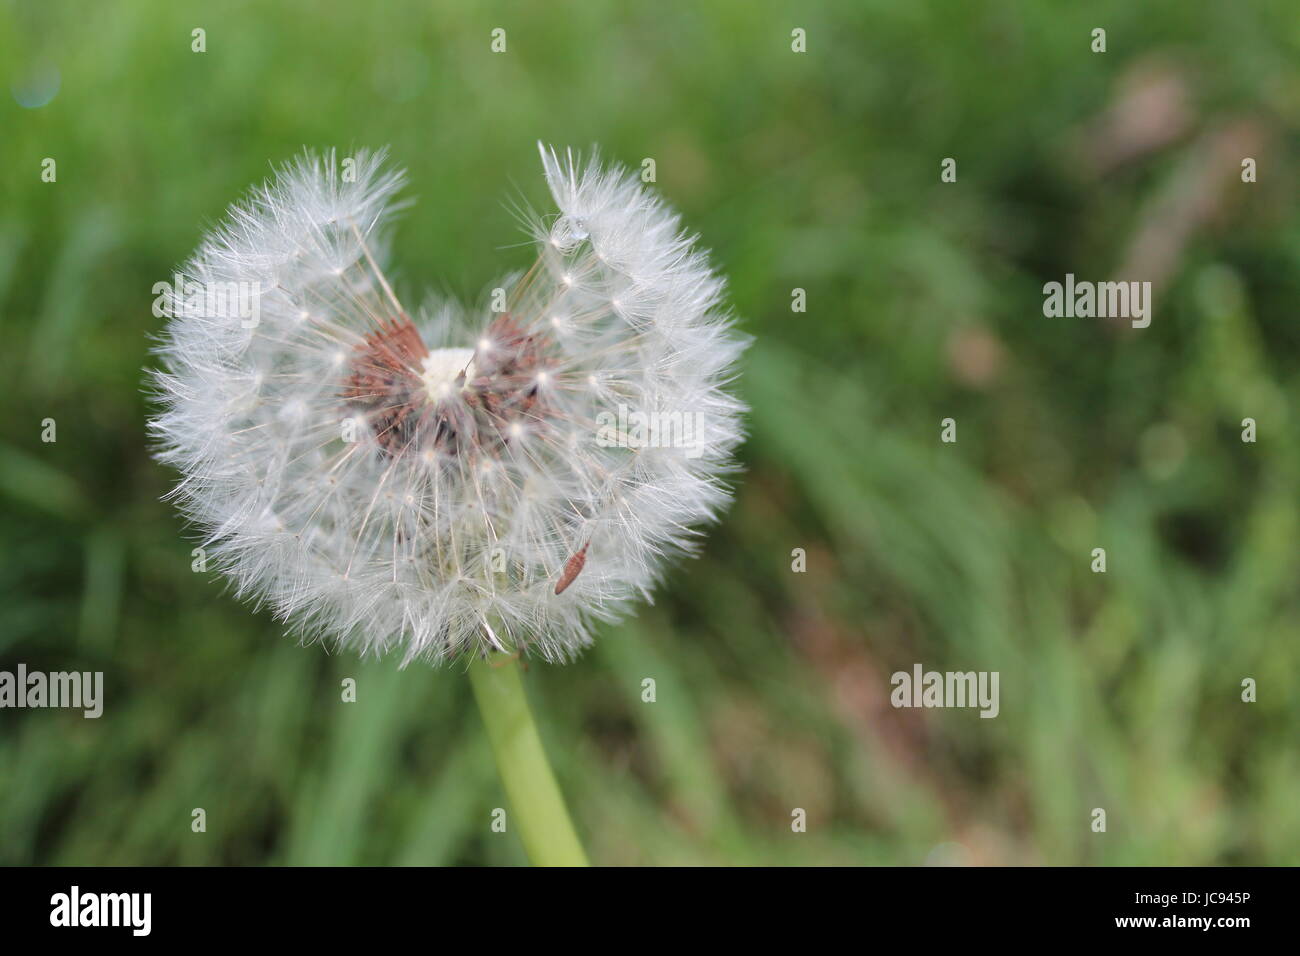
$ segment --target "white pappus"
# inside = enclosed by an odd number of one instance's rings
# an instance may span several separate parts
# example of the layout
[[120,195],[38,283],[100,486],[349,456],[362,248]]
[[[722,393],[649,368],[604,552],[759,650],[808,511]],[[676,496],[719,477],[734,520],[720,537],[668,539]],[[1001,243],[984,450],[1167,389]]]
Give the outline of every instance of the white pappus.
[[438,663],[499,649],[564,661],[590,642],[593,623],[614,618],[638,598],[648,599],[667,558],[691,551],[700,531],[725,505],[745,408],[727,389],[746,343],[722,304],[724,284],[673,213],[630,172],[542,148],[543,169],[559,213],[525,216],[539,256],[530,270],[503,283],[494,308],[470,309],[445,301],[408,314],[384,277],[384,228],[404,176],[385,169],[383,152],[353,156],[355,177],[338,175],[335,157],[305,155],[230,210],[226,222],[205,238],[166,300],[168,318],[151,377],[159,408],[150,425],[158,458],[181,473],[172,496],[238,594],[264,605],[310,640]]

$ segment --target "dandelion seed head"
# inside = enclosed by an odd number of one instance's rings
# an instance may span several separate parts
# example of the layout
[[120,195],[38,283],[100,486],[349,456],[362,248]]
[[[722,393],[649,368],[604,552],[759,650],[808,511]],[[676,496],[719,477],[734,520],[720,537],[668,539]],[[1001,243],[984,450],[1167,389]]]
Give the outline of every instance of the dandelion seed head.
[[[504,648],[552,660],[567,660],[591,642],[594,626],[650,596],[668,560],[694,551],[698,531],[726,506],[744,407],[726,388],[745,344],[722,305],[723,285],[674,214],[630,172],[543,148],[541,159],[557,212],[528,223],[539,253],[532,269],[503,283],[509,310],[488,313],[445,300],[407,311],[387,280],[385,231],[404,177],[384,167],[383,154],[359,153],[346,181],[334,155],[304,156],[233,208],[181,272],[187,283],[240,283],[257,289],[260,320],[249,324],[233,308],[173,310],[152,376],[160,408],[150,423],[159,458],[181,474],[172,496],[237,594],[269,609],[303,635],[360,651],[440,663]],[[626,425],[651,415],[693,422],[692,442],[647,444]]]

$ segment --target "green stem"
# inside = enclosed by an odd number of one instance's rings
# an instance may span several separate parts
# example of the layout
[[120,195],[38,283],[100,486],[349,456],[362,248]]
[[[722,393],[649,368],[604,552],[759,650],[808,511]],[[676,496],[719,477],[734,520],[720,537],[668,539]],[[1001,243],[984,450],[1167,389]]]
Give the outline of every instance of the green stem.
[[565,804],[547,759],[528,704],[517,662],[502,655],[495,655],[495,659],[474,661],[469,672],[473,691],[487,730],[497,765],[525,850],[535,866],[587,866],[587,859],[573,827]]

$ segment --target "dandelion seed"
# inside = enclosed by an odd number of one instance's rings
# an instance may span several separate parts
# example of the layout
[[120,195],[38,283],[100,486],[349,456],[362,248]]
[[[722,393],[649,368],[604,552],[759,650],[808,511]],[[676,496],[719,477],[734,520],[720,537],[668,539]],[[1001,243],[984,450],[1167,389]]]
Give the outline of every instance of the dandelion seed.
[[[724,388],[746,343],[722,307],[723,284],[673,213],[630,173],[542,149],[543,166],[558,214],[527,221],[539,258],[525,274],[504,283],[508,312],[479,312],[446,301],[408,312],[385,277],[383,232],[404,177],[384,169],[382,153],[357,156],[355,182],[339,178],[335,156],[304,156],[230,212],[226,224],[207,237],[182,273],[188,282],[240,282],[259,291],[260,320],[250,329],[231,317],[173,308],[153,377],[161,408],[151,423],[159,459],[181,472],[173,499],[204,535],[210,557],[243,596],[265,605],[304,635],[372,654],[391,652],[436,663],[499,650],[564,661],[590,643],[594,623],[615,618],[651,592],[667,558],[691,552],[696,528],[715,519],[730,498],[723,481],[733,468],[744,406]],[[639,448],[597,442],[598,420],[616,407],[647,415],[702,414],[708,422],[704,446]]]
[[584,544],[582,548],[566,562],[563,573],[556,585],[554,594],[558,595],[564,592],[574,581],[585,566],[588,544]]

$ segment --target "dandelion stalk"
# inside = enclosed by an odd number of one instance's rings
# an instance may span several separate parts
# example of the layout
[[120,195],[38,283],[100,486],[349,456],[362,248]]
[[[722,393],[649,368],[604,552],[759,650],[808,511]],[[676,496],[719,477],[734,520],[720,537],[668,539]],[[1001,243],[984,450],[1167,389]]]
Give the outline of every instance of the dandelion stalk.
[[502,654],[492,659],[478,659],[470,667],[470,677],[476,701],[487,729],[497,766],[511,806],[512,820],[518,827],[524,847],[531,861],[538,866],[587,866],[587,859],[573,827],[563,798],[548,761],[528,704],[517,661]]

